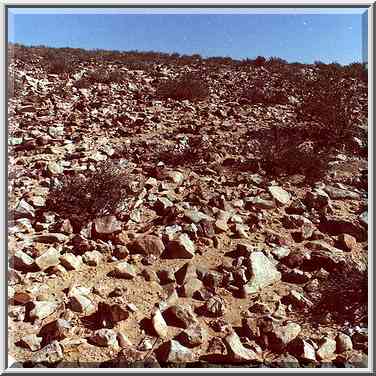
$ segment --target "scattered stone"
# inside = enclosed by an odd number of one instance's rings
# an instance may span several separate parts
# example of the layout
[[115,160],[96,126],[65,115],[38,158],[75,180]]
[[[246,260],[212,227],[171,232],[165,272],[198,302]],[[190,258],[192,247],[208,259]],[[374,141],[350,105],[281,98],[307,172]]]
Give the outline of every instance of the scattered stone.
[[277,202],[278,203],[282,205],[286,205],[290,202],[291,198],[291,195],[286,191],[282,188],[278,186],[270,186],[268,189],[269,192],[272,196]]
[[223,339],[226,346],[231,357],[231,361],[237,362],[250,361],[256,361],[260,362],[262,361],[261,357],[257,353],[250,349],[244,347],[241,342],[239,337],[234,331]]
[[317,351],[316,352],[318,359],[327,361],[331,361],[335,359],[336,355],[334,354],[336,350],[336,341],[330,338],[327,337],[322,339],[319,343],[319,347]]
[[68,240],[68,236],[61,233],[45,233],[43,234],[36,234],[33,238],[33,239],[35,242],[44,243],[63,243],[67,241]]
[[114,269],[110,274],[115,277],[118,278],[129,279],[133,279],[137,274],[136,270],[134,266],[125,261],[124,261],[117,264]]
[[112,328],[117,322],[125,320],[129,317],[129,313],[118,304],[113,304],[111,305],[104,302],[99,302],[98,305],[97,316],[98,322],[100,322],[102,327]]
[[46,169],[48,176],[52,176],[61,174],[64,172],[64,168],[60,163],[56,162],[51,162],[47,164],[47,169]]
[[35,335],[35,334],[32,334],[22,337],[19,343],[20,346],[29,348],[31,351],[35,351],[40,349],[41,347],[42,338]]
[[169,179],[173,182],[180,185],[181,184],[182,184],[184,180],[184,176],[181,172],[177,171],[167,171],[166,174]]
[[161,346],[158,352],[159,353],[159,357],[162,361],[172,363],[189,363],[194,361],[195,357],[194,353],[189,349],[185,347],[175,340],[171,340],[165,344]]
[[183,296],[186,297],[192,298],[196,292],[202,289],[203,285],[203,284],[199,279],[195,278],[189,278],[183,285],[181,289]]
[[96,218],[94,221],[94,228],[96,233],[100,235],[105,235],[112,234],[118,232],[122,230],[121,222],[118,221],[115,216],[111,215],[107,216],[105,216]]
[[178,339],[184,346],[192,348],[201,345],[204,341],[206,337],[206,333],[203,328],[199,325],[193,325],[188,328],[179,334]]
[[29,293],[24,291],[18,291],[16,292],[15,292],[12,298],[14,304],[26,305],[25,304],[33,300],[33,298],[32,294]]
[[195,254],[196,249],[195,245],[190,239],[188,235],[184,233],[181,233],[176,239],[169,242],[168,247],[168,256],[171,258],[181,258],[186,259],[193,258]]
[[276,268],[270,260],[261,252],[252,252],[249,258],[249,270],[251,274],[251,277],[249,281],[245,286],[246,293],[250,294],[258,292],[261,289],[280,280],[281,280],[281,274]]
[[301,331],[301,325],[294,323],[287,323],[289,324],[275,326],[273,331],[269,335],[269,344],[274,351],[279,351],[283,350],[286,346],[298,336]]
[[290,254],[290,250],[286,247],[276,247],[272,249],[271,252],[276,259],[279,260],[284,259],[282,258],[286,257]]
[[215,290],[218,288],[219,288],[223,281],[223,277],[222,273],[215,271],[211,270],[206,273],[203,279],[203,283],[209,288],[213,290]]
[[60,259],[60,252],[56,249],[52,247],[51,246],[48,250],[41,255],[35,259],[35,263],[39,268],[41,270],[45,270],[50,267],[58,265],[60,262],[59,257]]
[[69,336],[72,325],[66,320],[60,318],[58,319],[53,321],[49,323],[42,327],[39,333],[39,336],[43,338],[43,342],[45,343],[49,343],[55,340],[59,341]]
[[132,348],[133,346],[132,342],[121,332],[118,332],[117,335],[117,340],[120,347],[121,348]]
[[156,309],[155,313],[153,315],[152,321],[154,330],[158,335],[161,338],[167,338],[168,334],[168,327],[159,309]]
[[289,352],[296,356],[300,359],[310,361],[316,361],[316,356],[314,347],[309,343],[307,341],[300,338],[296,338],[290,345],[289,348]]
[[211,217],[199,211],[193,210],[185,210],[184,212],[184,216],[190,221],[196,224],[200,223],[202,221],[214,221],[214,218]]
[[166,311],[166,314],[169,320],[167,321],[169,322],[171,321],[176,326],[181,327],[185,329],[191,326],[192,325],[197,323],[197,319],[196,316],[193,311],[191,306],[187,305],[175,305],[171,307]]
[[33,206],[32,206],[24,200],[22,198],[18,204],[14,212],[15,219],[20,218],[31,218],[31,219],[35,217],[35,210]]
[[36,301],[34,302],[33,303],[33,309],[30,311],[29,316],[32,319],[43,319],[49,316],[56,311],[59,305],[59,304],[55,302],[45,301]]
[[343,333],[339,333],[336,337],[336,352],[338,353],[342,353],[347,351],[351,351],[353,348],[351,337]]
[[68,270],[78,270],[81,268],[82,264],[82,257],[80,256],[75,256],[74,254],[70,253],[66,253],[66,254],[60,257],[61,264]]
[[89,342],[90,342],[98,346],[104,347],[108,347],[119,348],[119,345],[117,339],[117,335],[113,330],[104,328],[102,329],[96,330],[93,335],[89,337]]
[[245,209],[253,209],[251,208],[260,209],[272,209],[276,206],[275,205],[274,201],[268,200],[263,199],[258,197],[251,197],[249,198],[245,198]]
[[70,308],[74,311],[81,313],[90,314],[94,312],[95,310],[95,306],[92,302],[89,296],[91,290],[79,287],[74,287],[69,291],[68,295],[70,304]]
[[361,198],[359,194],[355,192],[352,192],[348,190],[334,187],[330,186],[325,186],[324,191],[328,194],[331,199],[342,200],[348,199],[353,200],[358,200]]
[[152,235],[145,235],[137,238],[134,242],[129,245],[129,247],[133,252],[140,253],[144,255],[153,255],[159,257],[161,256],[165,249],[165,247],[162,241],[159,237]]
[[31,360],[35,363],[45,362],[46,363],[53,364],[63,360],[63,353],[62,348],[58,342],[57,341],[53,341],[53,342],[49,344],[40,350],[32,354]]
[[102,259],[102,254],[99,252],[95,250],[93,251],[88,251],[83,254],[82,257],[83,262],[90,266],[95,266],[99,265]]
[[11,260],[11,266],[16,269],[21,270],[27,270],[31,269],[31,268],[34,263],[34,259],[27,254],[21,250],[17,250]]
[[169,208],[174,206],[173,202],[172,202],[168,199],[164,197],[158,197],[155,203],[154,208],[157,212],[159,215],[163,215],[166,211]]

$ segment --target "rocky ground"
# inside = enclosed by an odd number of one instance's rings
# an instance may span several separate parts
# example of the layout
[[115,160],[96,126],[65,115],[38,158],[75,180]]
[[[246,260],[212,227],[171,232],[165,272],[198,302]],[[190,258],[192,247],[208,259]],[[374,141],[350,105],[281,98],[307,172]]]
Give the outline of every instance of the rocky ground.
[[[367,321],[367,177],[368,163],[366,157],[339,150],[330,161],[327,174],[319,180],[309,181],[301,174],[270,176],[248,157],[252,147],[250,132],[270,128],[272,122],[293,123],[295,119],[293,97],[285,104],[266,105],[249,103],[228,95],[250,75],[267,76],[271,83],[278,75],[268,75],[264,68],[235,72],[225,65],[209,76],[210,96],[205,101],[195,102],[155,98],[154,75],[146,70],[134,70],[106,62],[105,69],[121,71],[127,79],[116,83],[94,83],[85,88],[77,88],[75,84],[85,72],[102,68],[99,62],[82,62],[74,74],[47,74],[37,59],[28,61],[13,59],[8,70],[17,82],[18,92],[9,99],[8,150],[9,155],[8,310],[9,354],[22,367],[349,367],[367,367],[368,336]],[[101,204],[103,191],[116,192],[118,183],[127,191],[117,211],[94,215],[86,203]],[[104,181],[95,197],[86,197],[94,182],[73,185],[68,198],[60,183],[79,175],[96,177],[97,168]],[[157,67],[159,77],[171,78],[188,67],[165,65]],[[122,170],[122,179],[105,181],[108,173]]]

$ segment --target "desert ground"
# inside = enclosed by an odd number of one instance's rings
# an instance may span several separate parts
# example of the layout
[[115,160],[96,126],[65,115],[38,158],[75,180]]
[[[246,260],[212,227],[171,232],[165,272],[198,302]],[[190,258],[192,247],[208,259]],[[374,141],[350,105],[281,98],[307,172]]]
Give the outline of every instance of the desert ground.
[[148,53],[124,53],[10,45],[8,72],[8,335],[9,357],[21,367],[367,367],[368,342],[368,263],[368,186],[367,81],[361,63],[345,67],[334,64],[290,64],[278,58],[237,61],[230,59]]

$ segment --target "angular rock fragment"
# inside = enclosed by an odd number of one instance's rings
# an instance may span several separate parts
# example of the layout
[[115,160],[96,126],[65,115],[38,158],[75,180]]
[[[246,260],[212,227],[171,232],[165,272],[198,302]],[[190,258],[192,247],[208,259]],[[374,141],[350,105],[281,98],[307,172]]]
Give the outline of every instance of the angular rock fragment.
[[44,301],[36,301],[31,304],[33,304],[33,308],[32,309],[29,313],[29,317],[32,319],[43,319],[49,316],[56,311],[59,306],[60,305],[56,302]]
[[14,212],[15,218],[15,219],[20,218],[34,218],[35,216],[35,210],[33,206],[32,206],[24,200],[22,198],[18,204]]
[[168,246],[168,250],[167,250],[169,259],[170,258],[181,258],[186,259],[193,258],[195,254],[196,249],[195,245],[190,239],[188,235],[184,233],[181,233],[176,239],[169,242]]
[[172,181],[177,184],[182,184],[184,180],[184,176],[181,172],[177,171],[170,171],[166,172],[167,177]]
[[118,343],[121,348],[129,348],[133,347],[133,345],[131,341],[121,332],[118,332],[117,335],[117,339]]
[[128,246],[133,252],[140,253],[146,255],[153,255],[157,257],[161,256],[165,249],[165,247],[162,241],[159,237],[152,235],[145,235],[139,237],[135,239],[135,241]]
[[351,251],[356,248],[357,243],[356,238],[350,235],[346,234],[340,234],[338,238],[340,248],[346,251]]
[[262,360],[259,354],[250,349],[244,347],[240,340],[239,336],[233,331],[231,334],[227,335],[224,339],[225,344],[231,357],[231,361],[236,362],[252,361],[256,361],[261,362]]
[[336,357],[335,350],[336,352],[336,341],[330,338],[326,337],[322,339],[321,339],[318,345],[319,347],[316,352],[317,358],[322,361],[331,361],[335,359]]
[[195,361],[195,355],[193,351],[185,347],[175,340],[171,340],[166,343],[159,348],[157,352],[158,353],[158,357],[161,361],[171,363],[189,363]]
[[74,311],[81,313],[89,314],[94,312],[95,310],[95,306],[92,302],[89,296],[90,292],[90,290],[85,288],[75,287],[71,289],[70,290],[68,294],[70,304],[70,308]]
[[165,310],[164,316],[168,324],[184,328],[186,329],[192,325],[197,323],[197,318],[193,311],[191,306],[187,305],[175,305]]
[[268,337],[270,348],[276,351],[282,351],[286,346],[296,338],[302,330],[300,325],[295,323],[288,323],[285,325],[281,325],[275,326],[271,333],[269,333],[269,339]]
[[353,348],[351,337],[343,333],[338,333],[335,340],[336,340],[336,352],[338,353],[342,353],[347,351],[351,351]]
[[45,233],[41,234],[36,234],[33,238],[35,242],[46,243],[63,243],[67,241],[68,240],[68,236],[61,233]]
[[272,196],[277,202],[278,203],[282,205],[286,205],[290,203],[291,197],[290,193],[289,193],[282,188],[278,186],[270,186],[268,189],[269,192]]
[[75,255],[71,253],[67,253],[60,257],[60,261],[63,266],[68,270],[78,270],[81,268],[82,264],[82,260],[81,256],[75,256]]
[[250,294],[258,292],[261,289],[280,280],[281,280],[281,274],[275,267],[271,261],[261,252],[252,252],[249,258],[249,267],[251,275],[249,282],[245,285],[245,289],[246,293]]
[[153,328],[160,338],[166,338],[168,334],[168,327],[159,309],[157,309],[154,313],[152,319]]
[[41,255],[35,259],[35,263],[39,268],[40,270],[44,270],[50,267],[58,265],[60,262],[59,257],[60,259],[60,252],[56,249],[52,247],[51,246],[48,250]]
[[95,266],[99,265],[102,259],[103,258],[101,253],[95,250],[93,251],[88,251],[83,254],[82,257],[83,262],[90,266]]
[[129,317],[129,313],[118,304],[113,304],[111,305],[104,302],[98,302],[98,308],[96,314],[96,319],[98,323],[103,327],[108,328],[112,328],[117,322],[125,320]]
[[175,278],[178,284],[182,285],[189,279],[193,278],[197,278],[197,268],[191,262],[187,262],[177,271],[175,273]]
[[361,198],[360,194],[348,190],[330,186],[325,186],[324,191],[328,194],[331,199],[336,199],[336,200],[340,199],[344,200],[348,199],[353,200],[358,200]]
[[293,355],[297,357],[299,359],[310,361],[316,361],[316,356],[314,347],[309,343],[301,338],[298,337],[293,341],[290,343],[289,348],[289,352]]
[[106,329],[104,328],[102,329],[96,330],[93,335],[89,337],[89,342],[90,342],[98,346],[104,347],[108,347],[119,348],[119,345],[117,340],[117,336],[116,332],[110,329]]
[[95,232],[99,235],[107,235],[122,231],[121,222],[119,222],[115,216],[111,215],[108,216],[105,216],[96,218],[93,223],[94,223],[94,228]]
[[188,328],[179,334],[178,339],[183,345],[190,348],[195,347],[201,345],[204,341],[206,337],[206,333],[204,329],[199,325],[197,324],[198,325],[193,325]]
[[30,334],[21,338],[21,339],[18,343],[20,346],[25,347],[33,351],[39,350],[41,347],[42,338],[34,334]]
[[39,332],[38,336],[43,338],[43,343],[46,344],[50,343],[55,340],[59,341],[67,337],[69,334],[72,327],[70,323],[66,320],[62,319],[57,319],[43,326]]
[[256,208],[257,209],[272,209],[275,207],[275,203],[274,202],[270,200],[266,200],[258,197],[251,197],[245,199],[245,208],[248,209]]
[[198,291],[203,288],[203,284],[199,279],[195,278],[190,278],[182,285],[181,290],[184,297],[187,297],[192,298],[195,294]]
[[202,221],[214,221],[214,218],[211,217],[202,212],[194,210],[185,210],[184,213],[185,217],[190,221],[196,224],[200,223]]
[[19,270],[26,270],[24,271],[31,269],[31,268],[34,263],[34,259],[27,254],[21,250],[17,250],[14,255],[10,262],[12,267]]
[[33,354],[31,358],[32,362],[37,363],[43,362],[51,364],[53,364],[63,360],[63,353],[62,349],[60,345],[57,341],[53,341],[53,342],[45,346],[45,347],[38,351],[34,353]]
[[111,273],[111,277],[112,276],[119,278],[128,279],[133,279],[137,274],[136,270],[134,266],[125,261],[124,261],[117,264],[114,269]]

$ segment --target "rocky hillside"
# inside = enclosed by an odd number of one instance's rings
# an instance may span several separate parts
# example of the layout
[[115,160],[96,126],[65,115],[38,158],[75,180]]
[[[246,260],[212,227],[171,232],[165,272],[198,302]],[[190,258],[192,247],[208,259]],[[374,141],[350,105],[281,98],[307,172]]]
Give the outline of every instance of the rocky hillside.
[[361,64],[342,67],[337,64],[289,64],[280,59],[235,61],[230,59],[148,53],[126,53],[67,49],[31,48],[13,45],[9,47],[8,164],[9,223],[8,238],[8,320],[10,357],[21,367],[334,367],[367,367],[368,338],[367,319],[368,188],[367,131],[367,82]]

